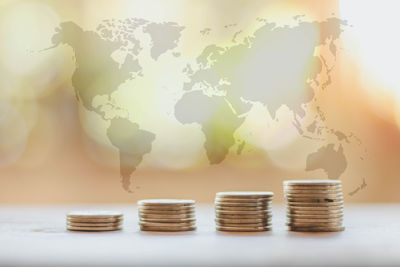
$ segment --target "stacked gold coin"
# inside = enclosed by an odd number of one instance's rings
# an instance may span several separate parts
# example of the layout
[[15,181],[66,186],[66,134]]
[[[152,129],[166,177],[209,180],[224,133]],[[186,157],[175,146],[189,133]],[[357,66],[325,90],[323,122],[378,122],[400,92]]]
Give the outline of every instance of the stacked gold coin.
[[330,232],[343,231],[343,199],[341,182],[337,180],[295,180],[291,181],[284,181],[284,194],[287,206],[287,224],[290,231],[313,232]]
[[260,192],[256,191],[250,192],[238,191],[236,192],[220,192],[216,194],[215,204],[216,222],[216,229],[220,231],[245,232],[262,231],[271,230],[271,221],[272,217],[271,208],[271,204],[273,197],[273,192]]
[[74,231],[109,231],[122,230],[123,216],[122,212],[104,211],[75,211],[67,214],[67,230]]
[[195,201],[191,200],[173,199],[150,199],[146,200],[142,200],[138,201],[139,216],[140,222],[139,220],[140,229],[144,231],[191,231],[196,229],[195,210]]

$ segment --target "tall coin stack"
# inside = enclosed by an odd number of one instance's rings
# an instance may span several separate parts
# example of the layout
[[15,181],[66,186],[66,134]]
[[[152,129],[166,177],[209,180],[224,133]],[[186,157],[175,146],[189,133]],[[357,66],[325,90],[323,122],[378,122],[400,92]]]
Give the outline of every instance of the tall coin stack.
[[191,231],[196,229],[195,210],[195,201],[191,200],[173,199],[150,199],[146,200],[142,200],[138,201],[139,217],[139,223],[141,231]]
[[291,181],[284,181],[284,194],[287,206],[287,224],[290,231],[311,232],[335,232],[344,230],[343,224],[343,199],[341,181],[335,180],[293,180]]
[[263,231],[271,230],[271,220],[272,216],[271,209],[271,204],[273,197],[273,192],[247,192],[220,192],[216,194],[215,204],[216,222],[216,229],[220,231],[246,232]]
[[75,212],[71,212],[67,214],[67,230],[74,231],[109,231],[122,230],[123,216],[122,212],[104,211],[77,211]]

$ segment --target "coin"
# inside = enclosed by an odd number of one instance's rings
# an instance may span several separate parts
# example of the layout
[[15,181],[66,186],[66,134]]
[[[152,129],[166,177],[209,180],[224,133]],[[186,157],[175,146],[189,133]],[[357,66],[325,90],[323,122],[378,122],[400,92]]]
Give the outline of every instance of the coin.
[[231,191],[229,192],[218,192],[216,195],[217,198],[242,198],[247,199],[256,198],[254,199],[261,198],[271,198],[275,195],[271,192],[255,191]]
[[285,198],[287,203],[290,205],[290,203],[295,202],[299,202],[314,203],[318,203],[316,204],[323,203],[321,204],[330,203],[343,203],[343,199],[321,198]]
[[174,215],[158,214],[142,214],[141,212],[140,217],[145,218],[151,218],[168,219],[166,218],[174,219],[195,218],[195,217],[194,213],[188,214],[179,214]]
[[342,185],[327,185],[323,186],[319,185],[284,185],[283,188],[284,191],[293,192],[302,191],[305,193],[313,192],[314,191],[318,191],[323,192],[321,191],[333,192],[337,192],[341,190],[342,189]]
[[321,195],[325,196],[328,195],[332,195],[336,196],[339,195],[343,195],[342,190],[343,189],[337,190],[288,190],[284,189],[283,192],[285,196],[288,195],[288,196],[293,195],[311,195],[309,196]]
[[339,202],[327,202],[323,203],[313,202],[287,202],[287,205],[293,206],[308,207],[328,207],[332,206],[343,207],[343,201]]
[[303,211],[313,211],[330,212],[334,212],[343,211],[343,205],[331,206],[291,206],[288,205],[287,208],[288,211],[300,212]]
[[167,214],[171,215],[176,214],[187,214],[194,213],[195,211],[194,209],[176,210],[153,210],[139,209],[139,215],[140,213],[147,214]]
[[227,203],[231,202],[236,203],[247,203],[262,204],[271,202],[271,199],[260,198],[254,199],[256,198],[243,199],[245,198],[215,198],[215,201],[218,202]]
[[309,211],[295,212],[291,211],[287,211],[287,215],[296,216],[336,216],[345,214],[341,211],[340,210],[337,212],[333,212]]
[[246,224],[242,223],[241,224],[229,223],[220,223],[216,222],[216,226],[223,227],[234,227],[241,228],[258,227],[271,227],[271,223],[250,223]]
[[291,185],[287,184],[289,185],[283,185],[283,190],[337,190],[342,189],[342,185],[341,184],[335,185],[296,185]]
[[91,218],[89,219],[95,218],[99,219],[118,218],[122,217],[124,215],[120,212],[112,211],[75,211],[67,213],[67,217],[70,218],[82,218],[80,219],[87,218]]
[[175,207],[180,206],[193,206],[195,203],[196,202],[192,200],[178,199],[148,199],[144,200],[139,200],[138,203],[139,206],[171,206]]
[[284,186],[289,185],[296,185],[311,186],[320,186],[333,185],[337,185],[341,184],[341,181],[339,180],[287,180],[283,182]]
[[121,218],[71,218],[67,217],[67,221],[79,223],[111,223],[122,222],[123,220],[122,216]]
[[268,214],[252,215],[234,215],[236,214],[231,215],[221,214],[216,214],[216,218],[221,219],[253,219],[251,218],[258,219],[265,219],[272,218],[272,214]]
[[219,210],[218,212],[219,214],[234,215],[262,215],[266,213],[267,212],[261,211],[233,211],[223,210]]
[[185,222],[172,223],[166,222],[152,222],[140,221],[139,224],[143,226],[156,227],[187,227],[195,225],[193,221]]
[[120,226],[113,226],[97,227],[93,227],[75,226],[67,225],[67,230],[74,231],[113,231],[120,230],[123,228]]
[[191,231],[196,230],[196,226],[178,227],[169,227],[171,226],[163,227],[154,227],[150,226],[140,225],[140,229],[143,231],[163,231],[167,232],[174,231],[172,232],[183,231]]
[[268,226],[262,227],[234,227],[228,226],[230,227],[224,226],[218,226],[217,224],[216,229],[219,231],[237,232],[255,232],[264,231],[268,231],[272,230],[272,228]]
[[270,221],[270,219],[255,218],[249,219],[232,219],[234,218],[228,219],[220,218],[216,218],[215,221],[219,223],[225,224],[225,223],[229,224],[230,223],[238,224],[253,223],[262,223]]
[[334,218],[339,217],[343,217],[343,212],[337,213],[316,213],[318,214],[312,213],[292,213],[288,212],[285,214],[289,217],[294,217],[292,218],[300,217],[298,218],[302,217],[306,218],[308,217],[312,218],[313,217],[317,218],[320,217]]
[[342,226],[342,221],[338,221],[340,222],[336,222],[324,223],[323,222],[317,223],[296,223],[292,222],[286,223],[287,226],[304,227],[330,227],[335,226],[333,227],[338,227]]
[[286,192],[285,195],[285,197],[289,197],[306,198],[332,198],[343,197],[343,194],[341,193],[324,193],[326,194],[320,193],[312,193],[304,194],[292,193]]
[[293,217],[289,217],[291,223],[332,223],[341,222],[343,221],[343,217],[327,218],[305,218]]
[[336,227],[296,227],[290,226],[288,227],[289,231],[308,232],[335,232],[344,231],[345,229],[346,228],[342,226]]
[[88,223],[72,222],[68,221],[67,224],[67,226],[80,227],[115,227],[120,226],[123,224],[121,223]]
[[242,203],[236,202],[238,203],[230,202],[225,202],[215,201],[214,205],[229,207],[254,207],[269,208],[270,206],[270,204],[268,203],[248,203]]
[[233,206],[215,205],[215,210],[223,210],[240,211],[255,211],[270,210],[270,209],[263,207],[257,207],[259,206],[253,207],[241,207]]
[[172,223],[189,222],[194,222],[197,220],[194,217],[192,218],[182,218],[178,219],[168,218],[140,218],[140,222],[156,222],[165,223],[163,222]]

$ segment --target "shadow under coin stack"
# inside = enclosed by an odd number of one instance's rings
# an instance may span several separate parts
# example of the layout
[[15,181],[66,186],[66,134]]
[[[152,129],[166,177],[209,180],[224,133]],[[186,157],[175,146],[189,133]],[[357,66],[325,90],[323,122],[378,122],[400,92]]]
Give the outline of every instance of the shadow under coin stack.
[[241,192],[220,192],[216,194],[215,204],[216,222],[216,229],[220,231],[245,232],[267,231],[271,229],[271,221],[272,217],[271,208],[271,204],[273,197],[273,192]]
[[284,181],[284,194],[287,205],[287,224],[290,231],[309,232],[335,232],[344,230],[343,224],[343,201],[341,181],[335,180],[294,180],[292,181]]
[[195,210],[195,201],[191,200],[171,199],[151,199],[147,200],[142,200],[138,201],[139,216],[140,222],[139,220],[140,230],[145,231],[191,231],[196,229]]
[[102,211],[77,211],[75,212],[71,212],[67,214],[67,230],[74,231],[109,231],[122,230],[123,216],[122,212]]

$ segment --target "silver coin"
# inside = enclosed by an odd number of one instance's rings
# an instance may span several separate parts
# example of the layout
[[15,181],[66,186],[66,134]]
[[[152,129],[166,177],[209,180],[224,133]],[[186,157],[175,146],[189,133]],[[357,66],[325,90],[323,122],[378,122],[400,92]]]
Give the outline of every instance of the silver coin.
[[118,227],[122,225],[123,224],[119,222],[117,223],[87,223],[73,222],[69,222],[68,220],[67,225],[67,226],[78,227]]
[[301,190],[319,191],[324,190],[332,191],[332,190],[336,191],[338,190],[342,190],[342,185],[284,185],[283,188],[284,191]]
[[219,209],[218,214],[235,215],[263,215],[267,213],[263,211],[232,211],[224,210],[220,210]]
[[163,219],[192,219],[196,217],[195,214],[196,213],[178,214],[153,214],[139,213],[139,217],[142,218],[151,218],[158,219],[156,218]]
[[318,214],[312,213],[295,213],[287,212],[286,215],[292,217],[296,218],[297,217],[332,217],[338,217],[342,216],[343,218],[343,212],[329,213],[316,213]]
[[103,227],[89,227],[77,226],[73,226],[67,225],[67,230],[74,231],[112,231],[121,230],[122,228],[122,226]]
[[258,223],[262,223],[269,222],[272,220],[270,219],[257,218],[249,219],[231,219],[217,218],[214,220],[218,223],[223,224],[241,224]]
[[[309,191],[308,193],[316,193],[320,192],[329,191],[333,193],[338,193],[343,192],[343,191],[342,187],[331,187],[327,188],[317,187],[311,188],[302,186],[301,188],[297,187],[292,188],[284,187],[283,192],[286,193],[292,192],[290,193],[295,193],[298,191]],[[308,192],[304,192],[306,193]]]
[[342,218],[344,214],[343,212],[329,213],[317,213],[313,212],[309,213],[295,213],[287,212],[286,215],[292,217],[327,217],[338,217],[342,216]]
[[287,202],[312,202],[321,203],[325,203],[330,202],[328,203],[335,202],[343,202],[344,199],[341,197],[331,198],[325,197],[327,198],[311,197],[304,198],[302,197],[287,197],[285,196],[286,203]]
[[216,218],[221,219],[268,219],[272,218],[272,214],[268,214],[252,215],[232,215],[220,214],[216,214]]
[[306,207],[332,207],[336,206],[339,207],[343,207],[343,201],[339,202],[323,202],[325,203],[318,202],[293,202],[289,201],[291,202],[287,202],[287,205],[291,207],[295,206]]
[[287,226],[302,227],[338,227],[342,226],[342,222],[333,223],[335,222],[329,223],[301,223],[287,222],[286,224]]
[[253,232],[268,231],[272,230],[272,227],[267,226],[265,227],[232,227],[220,226],[216,226],[216,230],[220,231],[237,232]]
[[344,194],[340,193],[325,194],[315,193],[302,194],[292,193],[285,193],[284,196],[287,197],[305,198],[334,198],[343,197],[343,195]]
[[164,205],[153,206],[149,205],[147,206],[138,206],[138,210],[147,211],[152,211],[171,212],[183,212],[193,210],[195,210],[195,206],[194,205],[182,206],[172,206]]
[[139,213],[152,214],[183,214],[194,213],[195,211],[195,209],[193,208],[189,209],[175,210],[164,210],[146,209],[140,209],[139,207]]
[[117,218],[73,218],[67,217],[67,221],[69,222],[82,223],[114,223],[121,222],[123,221],[123,217]]
[[215,210],[223,210],[240,211],[261,211],[270,210],[263,207],[240,207],[230,206],[216,205],[215,208]]
[[142,218],[153,218],[168,219],[172,219],[195,218],[195,214],[194,213],[192,214],[186,214],[174,215],[156,214],[140,214],[139,216]]
[[259,199],[252,198],[248,199],[242,198],[218,198],[218,197],[214,199],[216,202],[220,202],[227,203],[225,202],[242,203],[256,203],[254,204],[271,203],[272,201],[272,199],[258,198]]
[[215,223],[216,227],[227,227],[244,228],[248,228],[265,227],[272,227],[272,223],[263,223],[245,224],[227,224]]
[[194,218],[182,218],[178,219],[162,218],[140,218],[140,222],[160,222],[164,223],[164,222],[169,223],[173,223],[190,222],[194,222],[197,220]]
[[334,227],[295,227],[289,226],[288,229],[289,231],[306,232],[338,232],[346,230],[344,229],[346,228],[342,226]]
[[343,193],[342,189],[334,190],[293,190],[283,189],[284,195],[313,195],[311,196],[318,195],[336,195],[340,194],[343,195]]
[[295,211],[287,210],[286,214],[288,215],[297,216],[335,216],[342,215],[344,214],[343,210],[337,210],[328,212],[326,211]]
[[330,180],[324,179],[326,180],[287,180],[282,183],[285,185],[307,185],[305,186],[312,185],[337,185],[341,184],[341,181],[339,180]]
[[172,215],[178,215],[183,214],[183,215],[196,213],[197,212],[193,209],[189,210],[180,210],[182,211],[174,210],[145,210],[139,209],[138,212],[140,214],[149,214]]
[[96,218],[100,219],[101,218],[119,218],[123,217],[123,213],[122,212],[112,211],[106,211],[100,210],[102,211],[74,211],[67,213],[67,217],[70,218],[90,218],[88,219]]
[[178,199],[146,199],[144,200],[139,200],[137,204],[140,206],[191,206],[195,205],[195,201],[194,200]]
[[140,225],[140,230],[143,231],[154,231],[167,232],[171,232],[188,231],[192,231],[196,230],[196,226],[180,227],[154,227],[150,226]]
[[142,226],[155,227],[188,227],[196,225],[194,221],[186,222],[173,223],[163,222],[151,222],[141,221],[138,223]]
[[308,211],[312,211],[331,212],[339,212],[339,211],[343,212],[344,208],[343,205],[329,206],[299,206],[287,205],[287,210],[293,212]]
[[227,202],[215,201],[214,205],[229,207],[256,207],[267,208],[271,207],[271,204],[269,203],[241,203]]
[[287,217],[288,221],[291,223],[336,223],[343,222],[343,217],[327,218],[307,218],[291,217]]
[[229,192],[218,192],[216,195],[216,197],[221,198],[243,198],[247,199],[256,198],[254,199],[261,198],[271,198],[275,195],[274,194],[273,192],[259,191],[231,191]]

